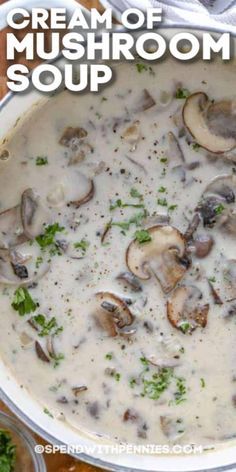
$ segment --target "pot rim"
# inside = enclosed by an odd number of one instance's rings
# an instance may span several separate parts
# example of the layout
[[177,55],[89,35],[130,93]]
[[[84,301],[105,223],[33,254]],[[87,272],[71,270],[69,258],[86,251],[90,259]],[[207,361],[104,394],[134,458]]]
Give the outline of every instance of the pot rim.
[[[16,403],[9,398],[0,385],[0,398],[16,416],[19,419],[34,432],[43,438],[44,440],[53,445],[65,446],[66,443],[57,439],[36,423],[16,405]],[[112,463],[85,453],[76,454],[70,451],[70,455],[75,458],[88,464],[113,472],[153,472],[153,469],[146,469],[132,468],[125,466]],[[220,34],[229,32],[226,30],[212,27],[208,28],[204,26],[200,28],[198,25],[174,24],[176,25],[169,24],[158,27],[158,30],[174,30],[178,29],[193,30],[200,33],[205,32],[211,32]],[[197,472],[221,472],[233,470],[236,470],[236,461],[228,465],[216,467],[209,467],[206,469],[197,469]],[[2,112],[9,102],[13,99],[17,92],[11,92],[10,90],[0,102],[0,112]],[[48,62],[52,63],[56,62],[62,58],[61,54],[53,60]],[[120,28],[116,28],[116,31],[124,32],[128,31],[122,27]],[[136,33],[147,30],[145,28],[141,28]],[[185,472],[193,472],[190,468],[189,470],[185,470]],[[165,472],[159,469],[158,472]],[[28,77],[31,78],[31,72]],[[236,451],[236,444],[235,449]]]

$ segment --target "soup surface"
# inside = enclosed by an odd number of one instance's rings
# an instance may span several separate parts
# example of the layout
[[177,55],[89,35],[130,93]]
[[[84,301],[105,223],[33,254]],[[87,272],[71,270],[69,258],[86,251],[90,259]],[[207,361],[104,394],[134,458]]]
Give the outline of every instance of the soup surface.
[[206,445],[232,439],[236,433],[236,356],[235,352],[236,276],[235,241],[236,228],[235,205],[235,121],[233,100],[235,92],[235,65],[215,62],[209,64],[195,63],[185,65],[169,60],[159,65],[134,64],[117,66],[115,82],[98,95],[61,93],[38,106],[18,124],[2,146],[0,166],[0,280],[1,306],[0,329],[0,354],[23,387],[40,402],[45,413],[86,432],[119,441],[137,443],[193,443]]

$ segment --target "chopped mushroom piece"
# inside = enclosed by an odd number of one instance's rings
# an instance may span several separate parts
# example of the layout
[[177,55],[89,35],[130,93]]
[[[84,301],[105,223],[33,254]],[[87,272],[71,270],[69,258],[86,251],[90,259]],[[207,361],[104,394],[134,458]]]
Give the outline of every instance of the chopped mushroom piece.
[[[50,269],[50,265],[47,261],[43,261],[39,268],[35,271],[35,259],[32,258],[33,251],[34,247],[31,247],[32,252],[31,255],[28,254],[27,260],[21,264],[20,263],[16,264],[12,262],[11,253],[5,250],[0,250],[0,284],[28,286],[33,283],[41,279]],[[24,248],[22,247],[22,253]]]
[[187,98],[183,110],[183,119],[185,126],[198,144],[209,151],[216,154],[221,154],[232,150],[236,145],[236,107],[234,102],[220,102],[212,103],[206,94],[201,92],[198,92]]
[[33,239],[41,233],[43,232],[44,225],[49,223],[49,215],[46,209],[43,205],[38,194],[34,190],[29,188],[23,192],[21,202],[21,217],[25,235],[30,239]]
[[167,133],[167,136],[169,156],[171,160],[176,160],[181,162],[185,162],[185,158],[182,150],[178,140],[174,134],[174,133],[170,131],[170,132]]
[[95,192],[95,188],[94,183],[92,180],[90,180],[89,185],[90,185],[88,189],[86,194],[79,199],[71,202],[70,203],[76,207],[77,208],[78,208],[83,205],[89,202],[93,197]]
[[133,291],[138,292],[142,291],[142,286],[139,280],[133,273],[129,272],[123,272],[117,276],[117,280],[122,281],[129,286],[130,286]]
[[38,341],[35,341],[35,350],[37,355],[40,360],[46,363],[50,363],[50,359],[49,358],[44,351],[42,347]]
[[156,102],[150,94],[148,90],[146,89],[144,89],[141,97],[140,102],[137,107],[134,111],[137,112],[146,111],[156,105]]
[[180,330],[184,333],[190,333],[198,327],[205,328],[207,324],[207,320],[209,308],[209,304],[202,304],[202,293],[198,287],[192,286],[180,286],[175,290],[170,299],[167,303],[167,316],[171,324],[176,328]]
[[74,387],[72,389],[73,394],[77,397],[80,393],[81,393],[88,390],[88,387],[84,385],[80,385],[82,386]]
[[163,433],[166,437],[172,441],[175,441],[183,436],[185,432],[185,427],[181,418],[176,418],[169,415],[165,415],[167,416],[160,416],[160,422]]
[[236,298],[236,260],[234,259],[229,259],[224,262],[222,270],[222,285],[224,290],[224,294],[227,300],[231,300]]
[[67,127],[64,131],[60,139],[59,143],[64,146],[66,147],[70,147],[72,149],[76,149],[81,139],[85,138],[88,134],[86,130],[84,128],[78,127],[75,128],[71,127]]
[[20,205],[14,207],[4,211],[0,215],[0,249],[6,249],[20,244],[26,241],[27,239],[26,235],[24,234],[24,230],[22,225]]
[[236,177],[233,173],[232,175],[222,175],[212,180],[203,193],[202,198],[198,206],[198,209],[203,219],[204,226],[213,226],[217,221],[217,225],[222,229],[232,234],[236,234],[236,210],[235,206],[236,182]]
[[96,294],[96,298],[100,304],[98,311],[95,313],[95,317],[102,328],[107,331],[109,335],[113,337],[118,334],[122,334],[122,329],[132,324],[134,320],[134,317],[125,301],[121,299],[116,295],[112,293],[108,292],[100,292]]
[[190,242],[190,246],[191,253],[192,253],[198,258],[202,258],[200,259],[207,257],[210,253],[212,249],[214,244],[214,240],[213,239],[210,235],[206,234],[199,234]]
[[147,229],[151,237],[151,241],[143,244],[141,244],[136,240],[132,241],[127,250],[126,255],[126,262],[129,269],[132,273],[141,279],[145,280],[150,279],[152,275],[159,281],[164,292],[166,293],[170,292],[183,277],[189,267],[190,263],[189,259],[186,256],[186,248],[184,236],[175,228],[171,226],[158,226],[160,225]]
[[135,150],[137,147],[137,145],[141,138],[140,123],[140,121],[138,120],[131,125],[127,128],[126,128],[121,137],[124,141],[131,145],[131,147],[130,151],[135,151]]

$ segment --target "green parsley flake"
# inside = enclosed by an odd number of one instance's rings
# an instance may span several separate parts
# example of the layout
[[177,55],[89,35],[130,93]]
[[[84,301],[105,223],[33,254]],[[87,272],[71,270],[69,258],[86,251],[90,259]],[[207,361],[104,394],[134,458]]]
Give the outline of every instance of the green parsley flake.
[[187,391],[186,388],[185,382],[186,382],[184,378],[180,377],[178,378],[176,378],[176,384],[177,390],[174,394],[175,398],[175,401],[176,405],[177,405],[185,401],[187,401],[186,400],[185,396]]
[[152,241],[152,238],[150,234],[147,230],[137,230],[135,233],[135,238],[139,243],[140,244],[146,243]]
[[41,249],[44,249],[51,246],[52,246],[52,250],[53,248],[58,250],[57,246],[56,248],[55,237],[56,233],[64,231],[65,228],[60,226],[58,223],[54,223],[54,224],[46,226],[44,233],[40,235],[35,238]]
[[81,249],[83,253],[84,252],[85,253],[88,248],[90,244],[87,240],[83,239],[82,240],[76,243],[74,243],[74,247],[77,249]]
[[184,88],[178,88],[176,92],[176,99],[185,99],[189,97],[190,93],[188,89]]
[[167,207],[168,205],[166,198],[160,199],[162,198],[158,198],[157,202],[158,204],[158,205],[162,206]]
[[139,208],[144,208],[144,205],[140,203],[140,204],[123,203],[121,199],[117,199],[115,203],[110,205],[110,211],[112,211],[116,209],[117,208],[126,208],[130,207]]
[[205,388],[206,384],[204,379],[202,378],[200,379],[201,385],[202,386],[200,387]]
[[112,353],[107,353],[105,357],[105,359],[110,360],[112,360],[113,356]]
[[159,372],[152,375],[152,379],[150,380],[143,379],[143,389],[142,396],[147,397],[150,399],[154,400],[158,400],[162,394],[164,392],[167,390],[170,384],[172,375],[173,375],[173,369],[169,368],[163,368],[159,370]]
[[39,166],[43,166],[48,164],[48,158],[43,156],[37,156],[36,159],[36,165]]
[[215,214],[218,215],[222,214],[222,213],[225,208],[223,204],[219,204],[214,210]]
[[33,317],[33,321],[42,328],[40,332],[39,331],[39,336],[44,337],[49,335],[50,334],[54,336],[57,335],[63,331],[63,327],[61,326],[59,327],[55,317],[53,317],[49,320],[47,320],[45,316],[41,314],[39,314]]
[[15,291],[13,301],[11,306],[12,306],[14,310],[18,311],[19,315],[22,316],[34,312],[37,308],[37,304],[32,298],[30,294],[27,289],[27,288],[23,287],[20,287]]
[[11,436],[9,432],[4,430],[0,429],[0,471],[3,472],[14,472],[15,468],[16,458],[16,446],[13,444]]
[[167,187],[161,186],[158,190],[159,193],[165,193],[167,189],[165,188]]
[[140,63],[136,63],[136,67],[138,72],[141,73],[144,71],[148,71],[148,66],[146,64]]
[[135,198],[142,199],[143,197],[141,193],[135,188],[131,188],[130,192],[130,196],[133,198]]

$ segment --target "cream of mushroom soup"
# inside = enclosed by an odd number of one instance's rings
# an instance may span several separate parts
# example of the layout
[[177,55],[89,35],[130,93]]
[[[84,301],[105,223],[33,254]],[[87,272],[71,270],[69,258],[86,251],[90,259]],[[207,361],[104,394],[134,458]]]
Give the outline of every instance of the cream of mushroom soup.
[[1,296],[0,354],[25,390],[37,399],[45,413],[89,434],[121,442],[140,443],[191,443],[205,445],[224,442],[236,436],[236,370],[235,366],[236,266],[235,242],[236,228],[236,173],[235,65],[218,62],[183,64],[168,60],[151,67],[142,63],[117,65],[115,82],[101,93],[77,95],[65,91],[41,103],[18,124],[2,145],[0,167],[0,289]]

